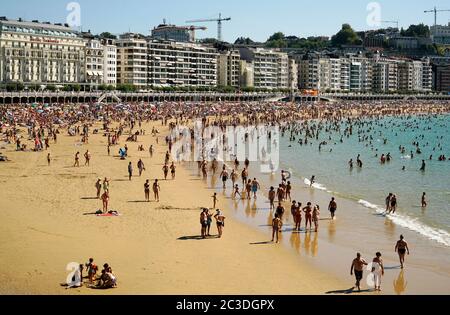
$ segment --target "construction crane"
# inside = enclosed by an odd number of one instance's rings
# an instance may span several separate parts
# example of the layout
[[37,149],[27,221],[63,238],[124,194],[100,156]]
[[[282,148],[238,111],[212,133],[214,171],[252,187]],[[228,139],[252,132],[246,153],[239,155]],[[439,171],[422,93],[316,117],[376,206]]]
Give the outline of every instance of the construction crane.
[[399,21],[381,21],[381,23],[385,23],[396,24],[396,27],[398,31],[399,29]]
[[213,22],[217,22],[218,24],[218,36],[217,38],[221,43],[222,39],[222,22],[225,21],[229,21],[232,19],[230,18],[222,18],[222,16],[219,12],[219,17],[216,19],[203,19],[186,21],[186,23],[194,23]]
[[433,10],[428,10],[423,12],[426,13],[434,13],[434,25],[436,28],[437,24],[437,13],[440,12],[450,12],[450,10],[438,10],[435,6]]

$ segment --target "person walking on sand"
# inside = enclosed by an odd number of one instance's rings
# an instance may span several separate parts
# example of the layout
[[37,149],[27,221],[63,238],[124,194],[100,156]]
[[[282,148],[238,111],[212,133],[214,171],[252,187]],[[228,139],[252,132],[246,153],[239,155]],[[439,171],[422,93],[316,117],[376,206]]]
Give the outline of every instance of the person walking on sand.
[[84,155],[85,159],[85,167],[86,165],[88,166],[90,165],[91,153],[90,154],[89,150],[87,150]]
[[167,180],[167,178],[169,170],[169,165],[168,167],[167,162],[163,167],[162,169],[164,174],[164,179]]
[[238,176],[237,172],[233,169],[230,175],[230,176],[232,183],[232,187],[234,187],[236,182],[237,182]]
[[369,264],[362,258],[360,253],[357,253],[357,256],[352,262],[350,273],[351,275],[355,274],[356,281],[355,285],[359,292],[360,290],[361,292],[360,283],[363,278],[363,270],[365,265]]
[[159,198],[160,186],[158,182],[158,179],[155,179],[155,183],[154,181],[153,186],[154,197],[157,203],[158,201],[159,203]]
[[274,210],[275,209],[274,202],[276,195],[276,193],[273,186],[271,186],[269,191],[268,196],[270,204],[270,211]]
[[108,191],[105,191],[102,195],[101,197],[103,209],[103,213],[107,213],[108,211],[109,198],[109,194]]
[[227,188],[226,187],[226,183],[228,179],[228,173],[225,167],[226,166],[224,166],[222,171],[220,175],[221,178],[223,183],[223,189]]
[[249,201],[251,198],[252,185],[252,181],[249,179],[246,184],[245,187],[246,196]]
[[132,162],[129,162],[128,168],[129,180],[131,181],[133,173],[133,169]]
[[172,180],[174,180],[176,175],[176,167],[174,163],[175,162],[172,162],[170,168],[171,172]]
[[80,166],[79,163],[79,158],[80,152],[77,152],[75,155],[75,160],[74,167],[78,167]]
[[312,229],[312,211],[313,211],[311,202],[308,202],[306,207],[303,208],[303,210],[305,213],[305,217],[306,223],[305,228],[307,232],[308,226],[308,222],[310,226],[310,229]]
[[214,217],[216,220],[216,224],[218,229],[218,233],[219,233],[218,237],[221,238],[223,234],[223,229],[225,225],[225,217],[220,210],[217,209],[216,211],[216,215]]
[[404,268],[405,256],[406,254],[410,254],[407,242],[404,239],[403,235],[400,235],[400,240],[396,242],[395,251],[396,252],[398,253],[401,266],[401,270],[402,269]]
[[380,252],[377,252],[375,257],[372,262],[372,272],[374,276],[375,291],[381,291],[381,284],[382,276],[384,276],[384,269],[383,262],[381,258],[381,256],[382,256]]
[[281,230],[282,226],[282,221],[279,217],[278,213],[276,213],[274,218],[272,221],[272,242],[274,242],[276,236],[276,243],[279,243],[279,234]]
[[320,209],[319,205],[316,205],[313,210],[312,215],[312,219],[314,223],[315,227],[315,232],[318,232],[319,223]]
[[143,171],[145,171],[145,166],[142,160],[140,158],[137,164],[137,165],[139,172],[139,176],[141,176]]
[[334,197],[332,197],[331,201],[330,201],[328,209],[330,212],[331,216],[331,220],[334,220],[335,218],[335,213],[337,210],[337,204]]
[[238,195],[239,195],[240,198],[242,198],[238,184],[237,183],[234,187],[232,198],[235,199],[237,194]]
[[251,191],[253,192],[254,198],[255,199],[257,199],[257,192],[259,188],[260,190],[260,185],[256,178],[255,177],[251,183]]
[[94,283],[96,274],[98,270],[98,266],[94,263],[94,259],[92,258],[90,258],[88,263],[86,263],[86,270],[88,273],[88,277],[90,284],[92,284]]
[[101,180],[99,177],[96,183],[95,182],[95,187],[97,191],[97,195],[96,193],[97,199],[100,199],[101,193],[102,183],[101,185]]
[[150,202],[150,184],[148,179],[147,179],[144,185],[145,200],[146,202]]
[[421,198],[421,204],[422,208],[426,208],[427,207],[426,194],[424,191],[423,194]]
[[51,158],[50,152],[49,154],[48,152],[47,157],[48,166],[50,166]]
[[282,202],[279,202],[277,207],[276,212],[277,213],[279,218],[281,219],[279,220],[282,220],[284,215],[285,209],[281,203]]
[[286,186],[286,190],[285,195],[286,201],[288,198],[290,202],[292,200],[291,198],[291,194],[292,186],[290,181],[288,181]]
[[217,205],[218,201],[217,193],[214,193],[213,197],[212,195],[213,203],[213,209],[217,208],[216,207],[216,203]]

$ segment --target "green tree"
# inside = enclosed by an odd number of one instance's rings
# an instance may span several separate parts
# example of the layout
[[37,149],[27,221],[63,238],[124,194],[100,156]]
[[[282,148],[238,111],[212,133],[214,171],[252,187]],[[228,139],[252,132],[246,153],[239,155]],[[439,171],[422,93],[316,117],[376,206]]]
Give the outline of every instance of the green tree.
[[349,24],[343,24],[341,29],[337,34],[332,37],[331,42],[332,46],[337,47],[339,47],[343,45],[359,45],[363,42],[361,40],[353,29]]
[[402,27],[400,34],[403,36],[414,37],[429,37],[431,33],[430,32],[430,28],[422,23],[421,24],[415,25],[410,25],[408,29],[406,30],[405,31]]
[[103,39],[117,39],[117,36],[112,34],[108,32],[104,32],[100,34],[99,37]]
[[286,42],[285,35],[281,32],[276,32],[278,33],[274,33],[271,37],[270,36],[266,43],[266,46],[270,48],[286,48],[288,45],[287,40]]
[[251,45],[256,43],[251,39],[247,37],[248,38],[240,37],[237,39],[236,40],[234,44],[237,45]]

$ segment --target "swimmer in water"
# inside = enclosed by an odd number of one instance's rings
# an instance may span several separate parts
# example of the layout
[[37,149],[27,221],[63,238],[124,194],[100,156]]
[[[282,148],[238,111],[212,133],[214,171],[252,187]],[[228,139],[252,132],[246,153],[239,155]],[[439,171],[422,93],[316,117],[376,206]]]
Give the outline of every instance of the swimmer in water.
[[310,187],[312,187],[315,182],[315,176],[313,175],[310,181]]

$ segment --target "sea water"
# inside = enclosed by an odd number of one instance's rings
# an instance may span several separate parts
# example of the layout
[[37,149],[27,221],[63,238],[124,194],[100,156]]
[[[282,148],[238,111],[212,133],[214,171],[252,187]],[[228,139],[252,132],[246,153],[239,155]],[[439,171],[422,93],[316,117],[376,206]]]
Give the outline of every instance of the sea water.
[[[428,239],[450,247],[450,160],[450,115],[434,116],[388,117],[380,120],[364,119],[365,123],[372,121],[372,130],[364,135],[371,135],[374,140],[359,141],[358,128],[353,126],[353,136],[341,138],[338,132],[327,133],[322,131],[318,140],[309,141],[308,145],[301,145],[296,141],[290,141],[290,133],[286,132],[280,143],[280,153],[281,167],[290,171],[292,176],[304,177],[303,184],[310,185],[309,177],[316,176],[313,188],[325,191],[337,197],[356,201],[369,210],[374,210],[380,214],[385,212],[385,198],[391,192],[397,196],[398,205],[396,214],[389,217],[394,223],[417,233]],[[391,161],[381,165],[380,159],[382,154],[391,154]],[[421,207],[422,192],[426,192],[428,205],[425,209]],[[363,162],[363,168],[356,167],[356,158],[359,153]],[[416,147],[412,142],[419,142],[420,154],[416,154]],[[425,171],[420,171],[423,159],[427,165]],[[439,155],[445,155],[447,161],[438,161]],[[319,144],[322,140],[328,143],[319,150]],[[352,169],[348,165],[349,159],[353,159],[354,165]],[[401,153],[398,146],[405,146],[405,152]],[[367,124],[360,129],[368,130]],[[342,131],[346,128],[342,122]],[[434,156],[429,160],[430,155]]]

